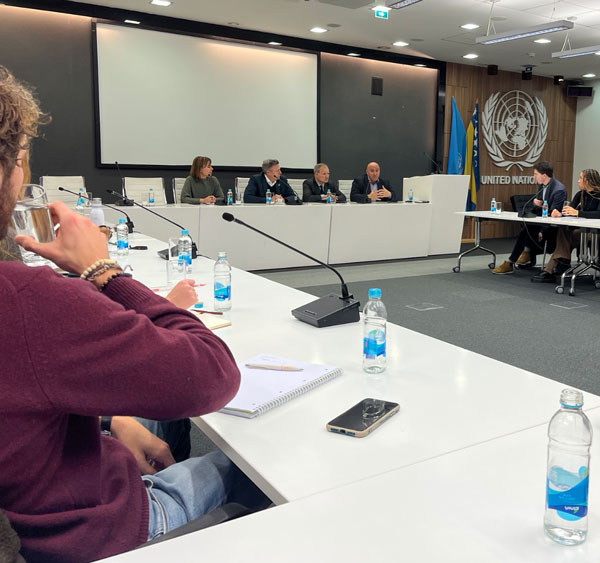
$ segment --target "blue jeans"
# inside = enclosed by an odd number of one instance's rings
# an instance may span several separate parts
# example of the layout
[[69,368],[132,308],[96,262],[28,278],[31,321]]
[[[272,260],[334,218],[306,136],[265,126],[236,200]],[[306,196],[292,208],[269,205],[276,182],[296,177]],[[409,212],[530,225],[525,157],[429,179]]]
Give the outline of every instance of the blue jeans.
[[251,509],[265,508],[270,503],[267,498],[221,451],[213,451],[201,457],[188,459],[182,462],[174,464],[154,475],[146,475],[142,476],[149,499],[149,526],[148,541],[201,516],[227,502],[237,502]]

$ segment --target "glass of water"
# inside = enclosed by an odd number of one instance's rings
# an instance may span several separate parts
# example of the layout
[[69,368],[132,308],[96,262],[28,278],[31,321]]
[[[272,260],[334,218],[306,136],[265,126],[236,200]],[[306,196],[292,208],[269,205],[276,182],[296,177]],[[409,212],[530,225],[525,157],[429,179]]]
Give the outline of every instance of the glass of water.
[[[50,242],[55,239],[54,227],[48,206],[47,196],[45,191],[42,186],[32,184],[28,184],[23,187],[23,196],[16,203],[12,216],[13,225],[17,235],[25,235],[33,237],[38,242],[45,243]],[[21,248],[21,254],[24,263],[31,266],[46,265],[53,265],[50,261],[34,253]]]

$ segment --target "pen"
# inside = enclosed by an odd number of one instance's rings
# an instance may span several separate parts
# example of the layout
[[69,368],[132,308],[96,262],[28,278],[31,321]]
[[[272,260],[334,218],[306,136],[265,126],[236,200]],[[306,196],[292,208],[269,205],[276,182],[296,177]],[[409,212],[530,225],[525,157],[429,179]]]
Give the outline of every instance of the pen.
[[202,309],[193,309],[193,311],[200,314],[204,314],[204,313],[208,314],[219,315],[223,315],[223,312],[210,311]]
[[303,371],[303,368],[291,366],[284,365],[264,364],[258,364],[247,363],[245,366],[252,369],[260,369],[282,371]]

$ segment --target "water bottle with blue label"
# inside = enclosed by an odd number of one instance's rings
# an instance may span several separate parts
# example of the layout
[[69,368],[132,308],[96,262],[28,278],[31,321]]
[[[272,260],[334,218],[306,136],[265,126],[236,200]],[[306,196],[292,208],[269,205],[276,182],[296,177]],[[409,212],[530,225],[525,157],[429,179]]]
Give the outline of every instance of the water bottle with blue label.
[[368,294],[369,299],[364,308],[363,313],[364,332],[363,343],[363,368],[365,372],[373,374],[384,372],[386,368],[386,328],[387,314],[385,306],[381,300],[381,289],[377,288],[370,288]]
[[326,194],[326,203],[332,203],[332,195],[331,190],[329,187]]
[[408,193],[408,201],[409,203],[413,203],[414,201],[414,192],[413,188],[409,188]]
[[117,245],[117,254],[120,256],[127,256],[129,253],[129,230],[125,218],[120,218],[118,223],[116,227]]
[[148,191],[148,206],[154,206],[155,204],[155,200],[153,188],[150,187]]
[[187,229],[181,230],[181,235],[178,240],[178,262],[179,270],[188,273],[192,273],[192,240]]
[[214,271],[214,291],[215,309],[218,311],[225,311],[231,309],[231,266],[227,260],[227,256],[225,252],[219,252],[217,261],[215,262]]
[[582,410],[583,402],[583,392],[573,389],[563,389],[560,400],[561,408],[552,418],[548,426],[547,488],[544,526],[546,534],[556,542],[567,545],[578,545],[586,540],[588,526],[588,497],[590,450],[592,439],[592,427],[589,420]]
[[494,196],[491,201],[491,207],[490,211],[493,213],[497,212],[496,211],[496,201]]
[[543,201],[542,212],[542,217],[547,218],[548,216],[548,204],[547,200],[545,200]]
[[266,194],[266,204],[271,204],[272,198],[272,193],[270,189],[267,189]]
[[233,205],[233,193],[231,189],[228,189],[227,194],[227,198],[226,202],[228,206],[231,205]]
[[83,214],[86,206],[86,195],[87,195],[83,187],[79,187],[79,193],[78,198],[76,204],[76,211]]

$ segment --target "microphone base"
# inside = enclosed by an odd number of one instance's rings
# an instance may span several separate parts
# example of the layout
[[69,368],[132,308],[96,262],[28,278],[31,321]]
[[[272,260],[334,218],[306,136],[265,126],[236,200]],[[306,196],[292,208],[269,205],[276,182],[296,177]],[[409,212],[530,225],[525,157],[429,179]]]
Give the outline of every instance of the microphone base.
[[134,205],[132,201],[128,199],[119,199],[121,200],[117,200],[115,204],[118,206],[129,206],[133,207]]
[[[157,251],[158,256],[165,260],[169,260],[169,248]],[[192,243],[192,259],[196,259],[198,256],[197,247],[196,243]],[[170,250],[171,256],[173,257],[177,256],[178,249],[177,246],[173,246]]]
[[350,297],[345,299],[335,294],[331,294],[292,310],[292,315],[301,321],[319,328],[357,322],[361,319],[359,312],[360,302]]
[[536,217],[536,214],[530,211],[528,211],[522,210],[518,212],[518,217],[521,218],[532,218]]

